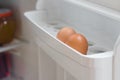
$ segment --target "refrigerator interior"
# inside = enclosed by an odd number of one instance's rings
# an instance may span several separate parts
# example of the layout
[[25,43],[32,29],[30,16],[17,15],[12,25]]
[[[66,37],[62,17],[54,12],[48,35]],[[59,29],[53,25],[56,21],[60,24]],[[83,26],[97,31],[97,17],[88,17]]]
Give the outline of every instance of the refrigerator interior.
[[[18,31],[16,31],[16,37],[18,37],[18,36],[23,39],[24,37],[24,40],[31,41],[29,42],[30,44],[25,45],[21,47],[13,49],[14,50],[16,51],[13,54],[13,64],[12,79],[10,78],[12,77],[8,78],[10,77],[3,79],[6,80],[38,80],[38,61],[37,54],[34,53],[37,53],[39,49],[37,48],[35,47],[37,47],[31,39],[32,39],[32,35],[34,35],[31,31],[30,27],[29,29],[30,24],[28,24],[24,16],[24,12],[29,10],[33,10],[35,7],[36,1],[34,0],[8,0],[10,1],[6,0],[1,0],[0,3],[0,7],[5,8],[9,8],[13,10],[14,14],[15,17],[17,21],[17,25]],[[32,3],[27,3],[30,1]],[[29,34],[31,33],[31,35]]]
[[[17,20],[18,28],[19,28],[16,36],[24,39],[28,41],[30,43],[26,45],[16,49],[18,53],[14,55],[14,69],[13,71],[14,75],[13,75],[16,79],[21,80],[79,80],[74,77],[68,72],[64,70],[61,66],[57,65],[57,63],[46,54],[45,54],[46,52],[42,49],[41,49],[34,39],[35,35],[36,35],[33,29],[34,24],[30,23],[24,16],[24,12],[32,10],[35,10],[35,8],[37,0],[10,0],[10,2],[7,1],[9,0],[2,0],[0,3],[2,7],[5,7],[13,9],[14,12]],[[73,5],[69,4],[62,6],[60,5],[63,4],[61,0],[50,0],[46,0],[44,5],[48,11],[50,13],[47,13],[49,18],[48,22],[53,25],[59,22],[59,16],[62,16],[60,23],[62,22],[62,24],[58,25],[58,28],[63,25],[78,26],[82,26],[80,25],[75,25],[82,19],[77,18],[78,16],[73,16],[72,18],[72,13],[69,11],[74,9],[73,13],[80,9],[79,8]],[[104,49],[110,51],[112,50],[116,40],[117,40],[118,34],[117,32],[113,34],[109,33],[112,32],[108,30],[108,34],[110,35],[114,35],[115,34],[116,36],[104,38],[106,40],[105,43],[100,43],[101,45],[106,44],[108,45],[106,45],[102,46],[106,48]],[[87,35],[89,33],[84,33],[84,31],[83,30],[79,31],[82,32],[85,36],[90,37],[88,36],[93,34],[91,34]],[[88,25],[85,25],[85,23],[81,23],[82,25],[89,26],[90,24],[88,21]],[[90,38],[89,37],[91,44],[94,38],[94,36],[93,38]],[[67,10],[62,12],[61,12],[62,8],[64,8]],[[81,16],[78,14],[80,13],[74,13],[75,15],[79,15],[80,18]],[[75,17],[78,21],[78,22],[74,22]],[[103,22],[106,25],[113,25],[111,24],[107,24]],[[56,9],[58,8],[59,6],[61,10]],[[41,7],[36,7],[39,9],[41,9]],[[86,12],[80,12],[83,14]],[[108,39],[111,40],[109,43]],[[58,3],[60,4],[56,4],[56,1]],[[68,16],[66,13],[70,14]],[[68,6],[72,6],[73,7],[68,7]],[[117,30],[119,31],[119,27]],[[65,15],[63,15],[64,13],[66,14]],[[96,42],[100,42],[99,41],[96,41]],[[95,23],[97,22],[95,21],[94,21]],[[101,35],[100,35],[101,37],[103,36]],[[103,42],[104,41],[100,41],[101,42]],[[48,5],[50,6],[45,6]],[[75,9],[73,8],[76,7]],[[86,18],[87,20],[87,15]],[[65,18],[67,19],[62,19]],[[74,23],[76,24],[71,24]],[[115,24],[118,25],[120,24]],[[50,4],[52,5],[49,5]],[[74,21],[71,21],[72,20]],[[109,20],[108,21],[109,23]],[[63,23],[64,22],[66,23]],[[94,25],[93,26],[94,28]],[[79,28],[80,30],[80,27]],[[106,28],[107,30],[107,27]],[[77,31],[77,28],[76,29]]]

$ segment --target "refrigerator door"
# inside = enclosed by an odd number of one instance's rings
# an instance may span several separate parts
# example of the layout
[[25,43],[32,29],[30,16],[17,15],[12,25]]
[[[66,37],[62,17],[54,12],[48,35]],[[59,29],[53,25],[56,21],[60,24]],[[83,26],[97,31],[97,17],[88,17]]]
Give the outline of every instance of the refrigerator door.
[[[48,0],[44,1],[38,0],[37,6],[37,10],[28,12],[25,13],[25,15],[32,24],[34,24],[33,28],[33,32],[37,33],[36,34],[36,38],[35,36],[36,44],[48,55],[59,65],[65,70],[75,77],[78,80],[113,80],[113,65],[114,63],[113,58],[113,54],[117,54],[113,50],[114,45],[117,39],[120,32],[120,13],[112,10],[86,1],[70,0]],[[86,36],[89,41],[89,43],[91,42],[95,43],[91,46],[89,46],[88,55],[83,55],[77,51],[73,49],[56,38],[56,36],[60,28],[64,27],[62,26],[70,26],[78,32],[82,33]],[[40,5],[41,3],[42,1],[42,5]],[[47,5],[50,4],[52,5]]]

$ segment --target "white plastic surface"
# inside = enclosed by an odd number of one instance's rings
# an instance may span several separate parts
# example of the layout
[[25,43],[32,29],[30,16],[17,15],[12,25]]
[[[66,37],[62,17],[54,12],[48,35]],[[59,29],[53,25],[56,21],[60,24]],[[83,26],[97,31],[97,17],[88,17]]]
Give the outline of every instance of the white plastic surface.
[[[114,76],[114,69],[113,71],[114,65],[113,54],[116,54],[113,50],[114,45],[117,39],[120,32],[120,18],[120,13],[104,7],[87,2],[75,0],[64,0],[66,1],[60,0],[62,1],[53,0],[53,4],[51,1],[51,5],[49,5],[45,6],[45,10],[38,9],[38,10],[25,13],[25,15],[34,25],[34,31],[36,34],[36,42],[45,52],[46,53],[61,66],[76,78],[79,80],[113,80]],[[92,42],[94,46],[89,46],[89,48],[88,55],[83,55],[60,41],[56,38],[56,35],[59,29],[63,27],[64,26],[70,26],[76,30],[76,31],[81,33],[85,35],[89,41],[89,43]],[[49,1],[45,3],[46,5]],[[53,8],[54,5],[54,10]]]
[[114,72],[113,76],[114,74],[113,80],[119,80],[120,78],[120,74],[119,76],[120,72],[120,35],[115,45],[114,50],[114,54],[115,52],[113,59],[113,74]]

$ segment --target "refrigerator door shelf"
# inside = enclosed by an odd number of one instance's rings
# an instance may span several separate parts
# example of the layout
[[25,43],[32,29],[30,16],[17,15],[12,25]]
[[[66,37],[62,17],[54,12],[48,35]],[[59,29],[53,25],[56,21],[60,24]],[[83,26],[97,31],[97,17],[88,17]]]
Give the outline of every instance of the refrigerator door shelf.
[[[42,20],[40,16],[41,15],[41,11],[31,11],[26,13],[25,12],[25,16],[36,26],[33,26],[33,30],[36,34],[36,37],[33,38],[35,38],[37,43],[40,47],[41,48],[54,60],[66,70],[73,75],[79,80],[81,79],[84,80],[112,80],[112,62],[113,52],[111,51],[106,51],[102,53],[96,54],[98,53],[90,54],[88,52],[88,55],[83,55],[70,47],[65,44],[57,39],[56,36],[57,33],[60,26],[67,25],[61,22],[58,23],[58,20],[56,24],[52,24],[52,25],[46,21],[40,21]],[[42,16],[43,18],[43,15]],[[88,77],[85,77],[86,76]]]
[[19,47],[20,47],[25,44],[25,42],[21,40],[17,39],[14,39],[12,42],[1,47],[0,48],[0,53],[11,50],[15,49]]
[[[31,22],[37,26],[37,29],[35,28],[32,29],[36,31],[33,31],[39,36],[40,36],[39,32],[40,34],[39,28],[40,29],[46,34],[41,33],[41,34],[45,35],[49,35],[51,37],[56,41],[64,46],[65,46],[70,49],[74,51],[75,51],[75,52],[80,54],[80,53],[68,46],[56,38],[56,36],[58,32],[61,28],[65,26],[69,26],[70,25],[63,22],[57,21],[51,21],[51,22],[46,20],[45,18],[43,21],[43,17],[47,15],[44,15],[46,14],[42,15],[43,13],[43,11],[32,11],[25,13],[25,15]],[[112,52],[112,50],[107,48],[105,48],[96,43],[95,43],[92,41],[88,41],[89,47],[88,52],[86,56],[92,57],[94,55],[97,57],[98,54],[99,56],[104,54],[105,57],[106,56],[110,56],[114,54],[111,54],[107,55],[109,54],[105,55],[105,54],[109,52]],[[53,41],[46,38],[44,37],[43,41],[44,40],[46,40],[44,39],[48,40],[48,45],[49,43],[51,46],[51,42],[50,44],[49,41]],[[72,27],[73,28],[75,29],[76,28]]]

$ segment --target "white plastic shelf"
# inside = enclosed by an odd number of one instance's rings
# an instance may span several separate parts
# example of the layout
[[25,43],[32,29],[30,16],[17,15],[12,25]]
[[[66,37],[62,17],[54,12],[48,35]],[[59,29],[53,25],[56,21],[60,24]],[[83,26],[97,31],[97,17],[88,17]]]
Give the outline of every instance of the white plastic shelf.
[[21,46],[22,44],[23,46],[23,41],[22,41],[18,39],[14,39],[11,43],[7,44],[5,44],[5,45],[0,47],[0,53],[14,49]]

